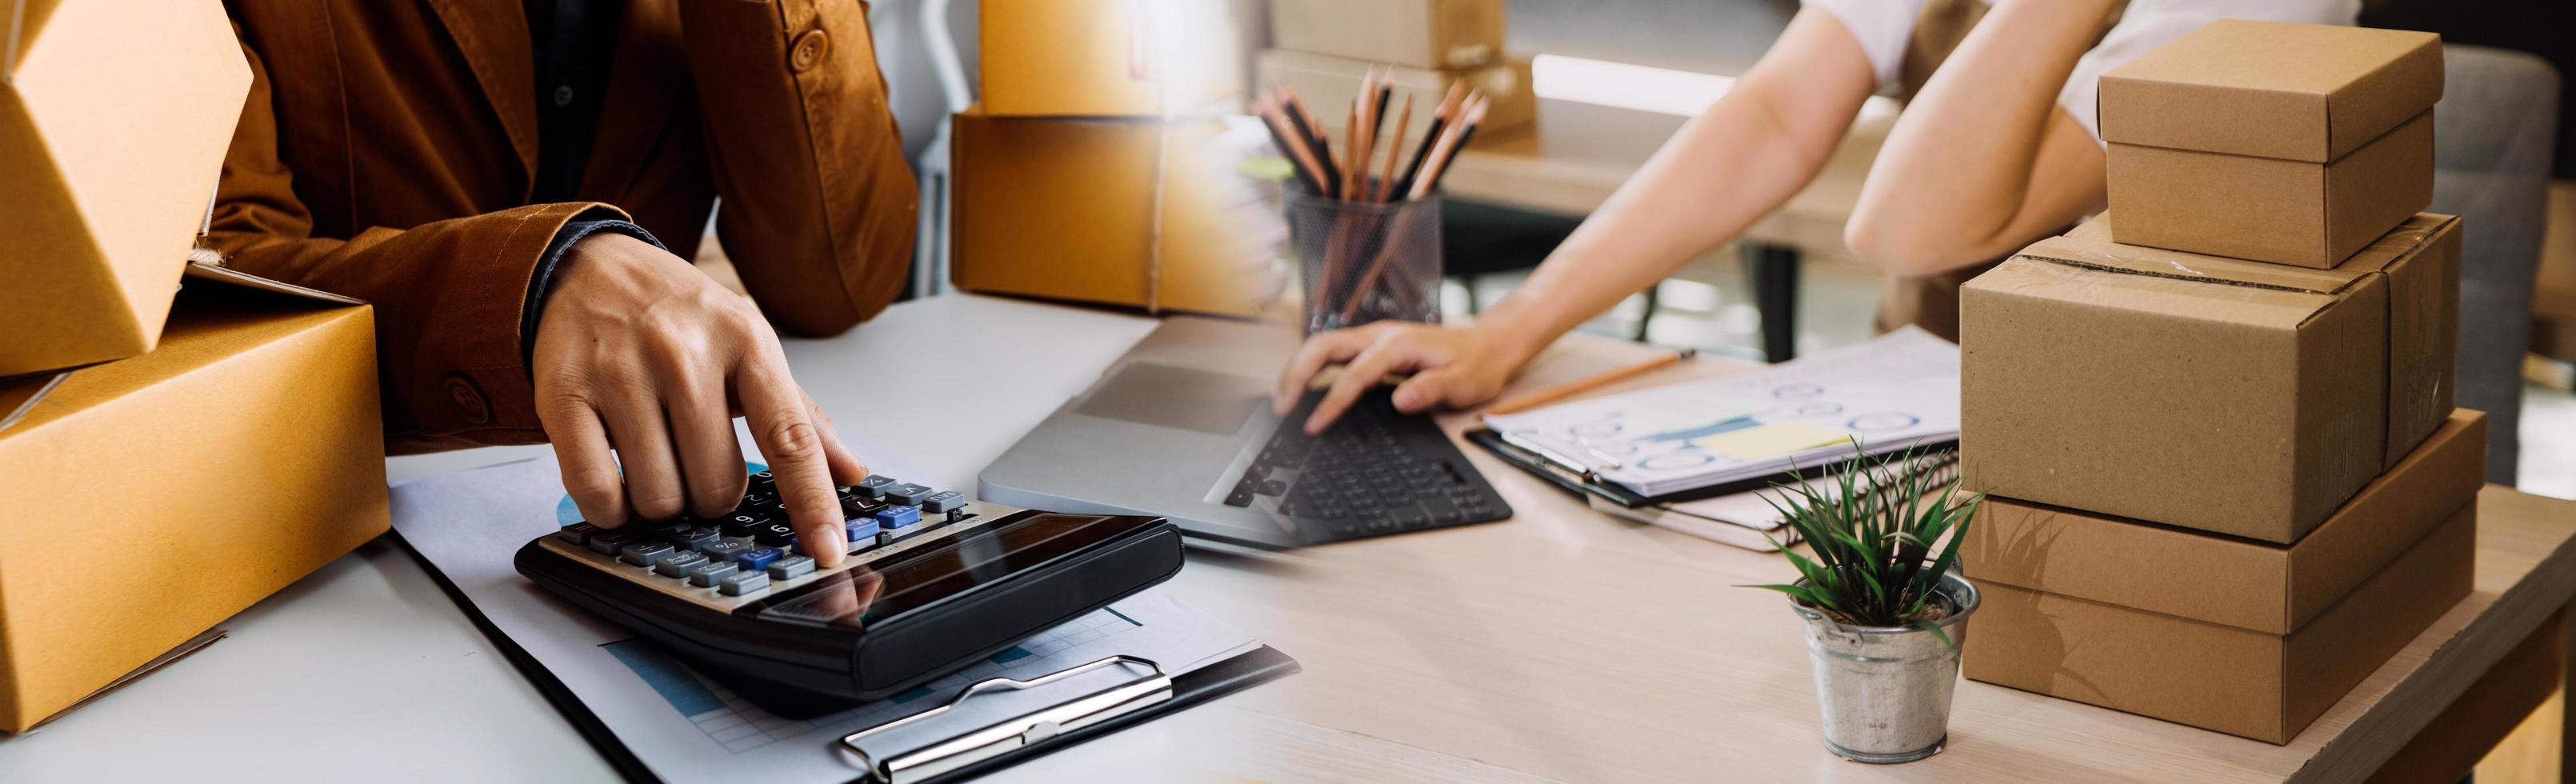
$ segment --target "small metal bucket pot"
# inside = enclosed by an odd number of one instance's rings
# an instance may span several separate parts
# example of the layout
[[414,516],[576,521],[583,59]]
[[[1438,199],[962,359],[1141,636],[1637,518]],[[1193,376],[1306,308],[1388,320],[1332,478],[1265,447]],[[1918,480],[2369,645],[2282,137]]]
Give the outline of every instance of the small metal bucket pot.
[[[1912,627],[1858,627],[1841,623],[1791,597],[1791,607],[1804,620],[1821,715],[1824,745],[1836,755],[1858,762],[1881,764],[1909,762],[1937,754],[1947,741],[1947,723],[1960,665],[1959,654],[1928,631]],[[1967,645],[1966,622],[1981,602],[1976,588],[1956,572],[1944,574],[1933,600],[1948,605],[1950,613],[1937,624],[1961,650]]]

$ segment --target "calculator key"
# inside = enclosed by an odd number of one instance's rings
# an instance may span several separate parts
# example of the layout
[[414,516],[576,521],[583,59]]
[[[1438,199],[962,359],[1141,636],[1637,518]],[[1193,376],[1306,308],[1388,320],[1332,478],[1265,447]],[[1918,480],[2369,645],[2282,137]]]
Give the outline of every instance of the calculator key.
[[677,544],[681,538],[695,526],[685,520],[670,520],[668,521],[656,521],[645,523],[644,531],[650,537]]
[[880,523],[871,517],[849,519],[845,524],[847,548],[846,552],[855,553],[873,546],[881,528]]
[[899,529],[918,524],[921,518],[921,510],[912,506],[889,506],[878,511],[873,517],[882,529]]
[[594,552],[613,556],[618,554],[623,546],[633,541],[633,537],[629,534],[618,532],[603,532],[590,536],[587,546]]
[[720,562],[733,562],[743,553],[753,549],[753,545],[743,541],[731,539],[724,539],[699,548],[699,552],[707,556],[710,560]]
[[723,541],[718,529],[705,527],[694,527],[676,537],[673,543],[680,548],[692,551],[702,551],[706,546]]
[[759,544],[770,547],[784,547],[796,541],[796,531],[790,526],[782,522],[772,522],[755,533],[754,538]]
[[686,578],[690,584],[702,587],[714,586],[721,580],[739,572],[739,567],[734,563],[711,560],[687,570]]
[[722,595],[737,596],[769,588],[770,578],[767,573],[758,571],[743,571],[720,579],[717,585]]
[[954,490],[949,490],[936,493],[924,499],[919,506],[921,511],[931,513],[945,513],[962,507],[966,501],[964,493]]
[[763,516],[749,513],[738,513],[724,517],[719,526],[720,531],[727,537],[747,537],[755,535],[761,528],[771,522]]
[[1249,507],[1253,500],[1253,493],[1248,489],[1239,487],[1232,490],[1224,500],[1225,505],[1239,507]]
[[620,559],[628,563],[643,566],[651,566],[675,553],[676,549],[667,543],[646,541],[626,545],[621,552]]
[[886,488],[896,485],[897,481],[891,478],[880,475],[871,475],[851,487],[860,496],[873,499],[883,497]]
[[937,492],[931,488],[920,484],[905,483],[884,488],[884,497],[890,502],[907,506],[918,506],[927,498]]
[[843,499],[842,506],[844,517],[864,517],[869,516],[888,505],[883,501],[859,497]]
[[812,573],[815,569],[815,560],[805,556],[789,556],[770,564],[766,572],[770,577],[780,580],[792,579]]
[[578,523],[562,528],[557,534],[559,539],[577,545],[583,545],[587,543],[591,536],[602,532],[602,529],[587,523]]
[[674,553],[655,564],[656,573],[670,577],[684,577],[689,570],[711,562],[707,557],[700,553],[683,551]]
[[745,571],[758,571],[767,567],[784,555],[783,551],[767,547],[758,547],[743,552],[736,556],[735,561]]

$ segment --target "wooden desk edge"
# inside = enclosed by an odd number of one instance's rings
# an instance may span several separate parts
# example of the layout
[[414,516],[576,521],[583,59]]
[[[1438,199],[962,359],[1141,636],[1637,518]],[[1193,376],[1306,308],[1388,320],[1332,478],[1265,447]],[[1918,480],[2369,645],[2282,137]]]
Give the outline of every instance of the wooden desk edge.
[[[2466,601],[2450,613],[2473,613],[2467,623],[2394,686],[2288,780],[2294,782],[2359,780],[2367,777],[2498,662],[2508,652],[2550,616],[2576,599],[2576,537],[2568,537],[2512,586],[2481,609]],[[2490,484],[2480,493],[2482,511],[2494,495],[2519,492],[2507,486]]]

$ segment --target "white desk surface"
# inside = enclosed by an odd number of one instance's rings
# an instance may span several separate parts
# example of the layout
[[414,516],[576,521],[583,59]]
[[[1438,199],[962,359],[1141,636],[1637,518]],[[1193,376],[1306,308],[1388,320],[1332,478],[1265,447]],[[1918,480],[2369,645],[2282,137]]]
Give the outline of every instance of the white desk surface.
[[[1477,455],[1519,514],[1513,521],[1325,547],[1273,562],[1196,553],[1170,590],[1300,658],[1307,672],[1003,771],[994,781],[1278,779],[1566,780],[2166,778],[2249,780],[2345,776],[2375,765],[2576,590],[2575,508],[2490,489],[2481,534],[2478,591],[2287,748],[2238,739],[1971,682],[1961,682],[1951,750],[1924,763],[1879,768],[1837,761],[1816,745],[1814,705],[1795,623],[1776,597],[1727,586],[1786,569],[1771,557],[1604,518]],[[0,781],[610,781],[615,775],[398,547],[378,540],[223,624],[231,637],[25,736],[0,742]],[[1154,325],[1146,318],[967,295],[903,304],[841,339],[790,342],[790,363],[874,465],[891,474],[957,489]],[[1635,346],[1579,338],[1544,357],[1523,382],[1542,384],[1630,359]],[[394,479],[516,459],[531,447],[392,459]]]

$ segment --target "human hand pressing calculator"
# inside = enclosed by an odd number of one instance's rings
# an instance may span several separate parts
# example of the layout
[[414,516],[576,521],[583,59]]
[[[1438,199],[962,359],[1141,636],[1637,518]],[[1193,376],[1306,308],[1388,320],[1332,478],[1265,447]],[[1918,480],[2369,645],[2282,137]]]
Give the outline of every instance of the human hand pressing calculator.
[[523,545],[513,560],[519,572],[547,590],[666,646],[680,657],[756,682],[859,701],[884,697],[946,674],[1041,632],[1168,579],[1183,563],[1179,531],[1160,517],[1058,514],[1005,507],[877,475],[838,490],[845,518],[846,557],[835,566],[817,562],[777,504],[774,476],[753,472],[744,502],[726,516],[633,523],[611,530],[579,522]]

